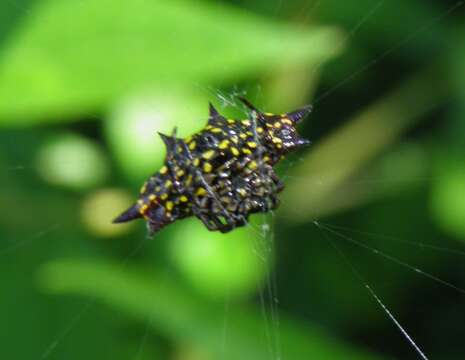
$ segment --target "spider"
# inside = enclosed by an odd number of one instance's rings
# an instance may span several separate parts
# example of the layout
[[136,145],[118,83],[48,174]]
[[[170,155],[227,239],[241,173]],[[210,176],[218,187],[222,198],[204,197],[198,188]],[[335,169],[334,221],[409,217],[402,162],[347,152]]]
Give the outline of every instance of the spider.
[[115,219],[113,223],[121,223],[143,217],[147,222],[148,231],[151,236],[167,225],[186,217],[195,216],[211,231],[228,232],[247,223],[250,214],[269,211],[278,207],[279,203],[278,193],[285,187],[274,171],[273,166],[289,152],[311,142],[298,136],[295,126],[311,109],[310,105],[289,113],[279,115],[261,112],[245,98],[238,98],[246,105],[250,112],[249,118],[242,120],[227,119],[218,113],[212,104],[209,105],[209,118],[206,126],[200,131],[183,139],[177,137],[175,127],[171,135],[159,134],[166,147],[166,155],[163,166],[146,181],[142,187],[137,202]]

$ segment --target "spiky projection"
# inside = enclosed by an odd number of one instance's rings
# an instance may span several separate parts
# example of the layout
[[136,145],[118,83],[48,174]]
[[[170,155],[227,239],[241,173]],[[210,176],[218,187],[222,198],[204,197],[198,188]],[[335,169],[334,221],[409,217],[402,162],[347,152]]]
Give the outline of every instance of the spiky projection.
[[184,139],[176,138],[176,128],[171,135],[159,134],[166,146],[166,156],[163,167],[150,177],[142,187],[137,203],[132,206],[113,221],[120,223],[143,217],[147,222],[149,233],[153,234],[174,221],[190,216],[195,216],[202,221],[209,230],[214,231],[228,232],[247,223],[250,214],[269,211],[276,208],[279,204],[278,194],[284,187],[272,167],[291,150],[310,143],[298,135],[295,126],[312,109],[308,106],[286,114],[278,115],[261,112],[245,99],[239,98],[250,110],[249,119],[239,120],[226,119],[210,104],[209,118],[206,127],[199,132]]

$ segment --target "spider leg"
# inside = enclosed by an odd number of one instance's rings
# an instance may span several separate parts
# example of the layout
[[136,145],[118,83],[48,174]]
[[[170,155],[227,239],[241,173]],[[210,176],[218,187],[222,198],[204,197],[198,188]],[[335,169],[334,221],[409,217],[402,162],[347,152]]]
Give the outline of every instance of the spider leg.
[[284,188],[284,184],[279,178],[271,166],[267,166],[266,176],[267,174],[266,180],[264,186],[267,194],[266,198],[267,204],[265,211],[274,210],[279,206],[280,202],[279,197],[278,199],[277,193],[281,192]]
[[215,215],[213,216],[202,212],[197,209],[193,209],[194,215],[206,226],[208,230],[213,231],[219,231],[222,233],[226,233],[232,230],[236,227],[234,221],[230,221],[226,220],[228,222],[223,223],[219,217]]
[[220,220],[221,226],[219,226],[219,231],[222,233],[227,233],[231,231],[236,227],[234,223],[231,223],[223,224]]
[[236,219],[236,227],[241,227],[247,225],[248,223],[247,217],[243,215],[238,215]]
[[234,216],[232,221],[227,223],[228,224],[223,224],[223,226],[219,228],[219,232],[226,233],[236,228],[244,226],[248,223],[246,217],[242,215],[237,215],[235,216]]
[[252,199],[249,204],[249,211],[252,213],[256,213],[260,212],[265,213],[278,207],[280,203],[280,201],[277,195],[278,192],[273,181],[271,181],[271,177],[267,179],[261,179],[264,180],[259,186],[255,187],[251,187],[249,195]]
[[196,212],[194,209],[194,215],[206,226],[209,231],[215,231],[219,230],[219,228],[216,222],[212,221],[211,217],[208,216],[208,214],[204,214],[199,212]]
[[270,166],[269,168],[268,175],[273,182],[275,189],[276,192],[281,192],[284,188],[285,186],[283,182],[279,178],[272,167]]
[[280,202],[279,198],[275,195],[271,195],[270,197],[271,205],[271,209],[274,210],[279,207],[280,203]]
[[[194,215],[198,217],[207,227],[210,230],[218,230],[224,233],[232,230],[235,226],[235,221],[231,213],[225,208],[221,202],[213,192],[207,190],[207,193],[212,202],[218,207],[217,211],[213,214],[205,214],[202,210],[203,208],[196,197],[194,197],[194,204],[192,208]],[[224,222],[222,221],[220,217],[224,218]],[[212,223],[215,225],[210,225]]]

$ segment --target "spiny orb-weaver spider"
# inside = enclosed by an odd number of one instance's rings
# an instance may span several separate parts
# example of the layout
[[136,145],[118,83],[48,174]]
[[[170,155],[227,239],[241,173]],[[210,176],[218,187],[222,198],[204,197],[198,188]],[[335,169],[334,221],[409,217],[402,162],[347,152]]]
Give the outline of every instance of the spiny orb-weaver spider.
[[138,201],[113,221],[118,224],[139,218],[145,218],[150,235],[176,220],[195,215],[210,231],[228,232],[247,223],[250,214],[274,209],[280,204],[277,194],[285,188],[272,167],[292,149],[311,143],[298,135],[295,126],[311,109],[310,105],[286,114],[277,115],[258,111],[247,99],[239,98],[250,109],[250,118],[242,120],[225,119],[210,103],[208,124],[202,130],[184,139],[176,137],[176,127],[171,135],[159,134],[166,146],[166,155],[163,166],[145,182],[141,189]]

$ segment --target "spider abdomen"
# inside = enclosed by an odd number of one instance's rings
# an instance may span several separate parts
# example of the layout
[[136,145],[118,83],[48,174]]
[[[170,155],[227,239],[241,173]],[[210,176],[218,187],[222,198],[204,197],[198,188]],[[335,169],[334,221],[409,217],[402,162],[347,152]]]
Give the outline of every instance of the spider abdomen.
[[164,164],[160,170],[149,178],[141,189],[138,202],[117,218],[114,222],[124,222],[143,217],[147,221],[149,232],[153,233],[176,220],[190,216],[197,216],[211,231],[218,230],[224,233],[246,224],[250,214],[268,211],[277,207],[279,203],[277,193],[283,189],[283,185],[273,170],[273,166],[289,151],[308,142],[297,135],[295,125],[310,108],[306,108],[287,114],[279,115],[265,114],[258,111],[246,100],[242,99],[251,110],[251,119],[239,120],[224,119],[210,104],[210,116],[206,127],[199,132],[184,139],[177,138],[175,130],[171,136],[160,134],[167,148],[167,152]]

